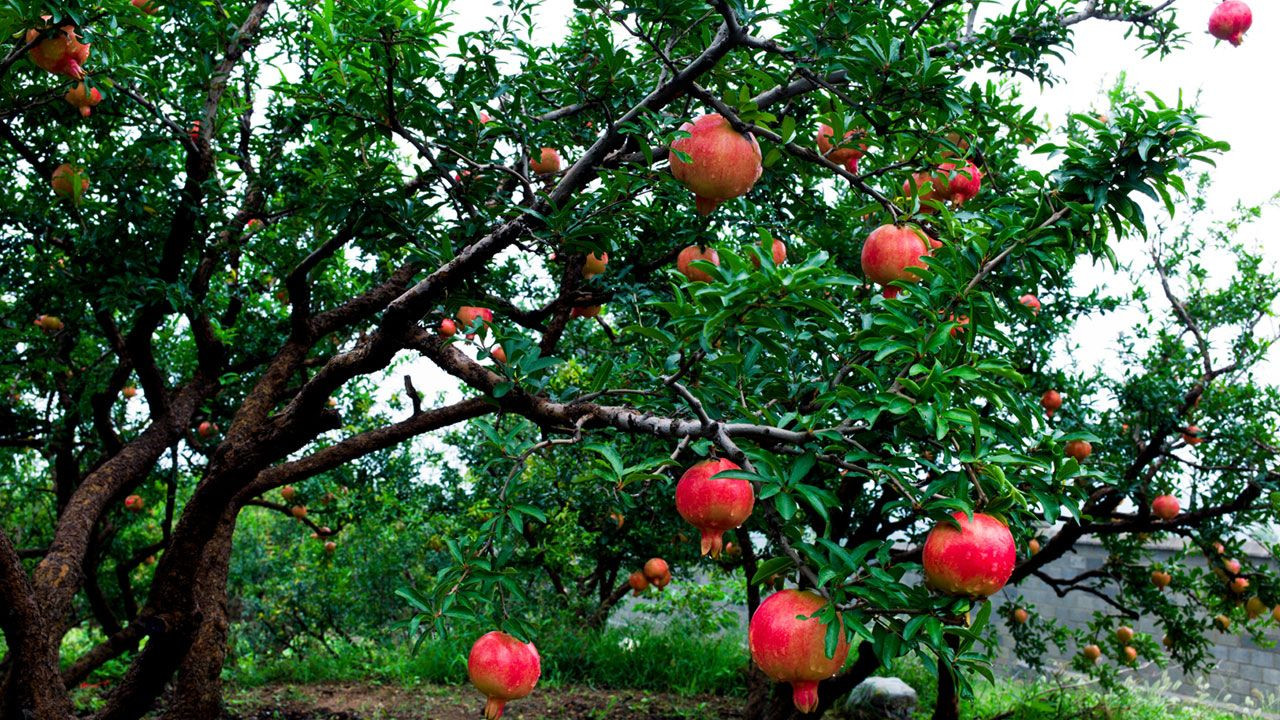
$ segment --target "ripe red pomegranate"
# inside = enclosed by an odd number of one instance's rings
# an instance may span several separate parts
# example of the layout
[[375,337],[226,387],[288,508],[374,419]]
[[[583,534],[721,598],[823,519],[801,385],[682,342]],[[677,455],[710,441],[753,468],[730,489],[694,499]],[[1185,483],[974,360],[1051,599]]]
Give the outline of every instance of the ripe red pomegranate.
[[290,514],[297,519],[303,519],[307,517],[307,507],[300,505],[296,505],[290,508]]
[[1226,40],[1237,46],[1241,45],[1243,35],[1252,25],[1252,15],[1251,10],[1247,4],[1238,0],[1227,0],[1216,7],[1211,15],[1208,28],[1211,35],[1220,40]]
[[[926,201],[939,202],[949,202],[958,207],[978,194],[981,187],[982,173],[972,162],[968,162],[965,167],[958,169],[955,163],[944,163],[939,165],[936,173],[919,172],[912,175],[910,180],[904,181],[903,194],[910,197],[914,185],[922,203]],[[931,208],[923,206],[921,211],[930,212]]]
[[216,425],[209,421],[203,421],[198,425],[197,430],[199,437],[204,438],[210,437],[216,433],[218,429]]
[[559,153],[556,149],[548,147],[544,147],[540,150],[538,159],[530,159],[530,167],[537,175],[545,175],[559,172],[562,168],[562,159]]
[[292,485],[287,485],[282,487],[280,492],[281,496],[285,502],[292,502],[295,497],[296,497],[297,493],[296,489]]
[[1200,429],[1194,425],[1189,425],[1182,431],[1182,438],[1187,444],[1192,446],[1200,444],[1204,440],[1200,435]]
[[709,246],[702,248],[696,245],[692,245],[682,249],[677,258],[677,269],[691,281],[696,282],[712,282],[712,276],[703,270],[691,267],[691,263],[698,260],[705,261],[717,266],[720,264],[717,251]]
[[1041,404],[1047,415],[1051,417],[1055,412],[1061,408],[1062,404],[1062,398],[1059,392],[1055,390],[1049,390],[1042,395]]
[[440,334],[444,337],[451,337],[455,335],[457,331],[457,326],[453,319],[445,318],[440,322]]
[[594,306],[575,307],[571,309],[570,317],[593,318],[600,314],[602,307],[601,305],[592,305]]
[[498,631],[492,631],[479,638],[472,647],[468,659],[468,674],[473,685],[488,698],[483,714],[487,720],[495,720],[501,716],[507,701],[523,698],[532,692],[540,676],[540,657],[533,643],[523,643],[508,634]]
[[802,712],[812,712],[819,705],[818,684],[821,680],[834,676],[842,667],[848,655],[849,645],[843,631],[842,616],[836,615],[841,629],[834,657],[826,657],[825,646],[827,626],[814,616],[827,605],[827,601],[816,593],[789,589],[774,593],[762,602],[750,620],[749,629],[749,647],[752,658],[764,673],[774,680],[792,684],[794,705]]
[[1153,585],[1159,589],[1163,589],[1171,584],[1172,580],[1171,574],[1157,570],[1151,573],[1151,580]]
[[643,571],[638,570],[631,573],[628,578],[628,583],[633,592],[633,596],[639,596],[648,588],[649,582]]
[[645,563],[643,569],[643,573],[646,579],[661,592],[671,581],[671,575],[669,567],[665,560],[661,558],[652,558]]
[[1083,462],[1091,455],[1092,449],[1090,442],[1079,440],[1075,440],[1067,443],[1065,447],[1065,454],[1070,457],[1074,458],[1079,462]]
[[956,511],[951,516],[960,526],[945,522],[939,523],[930,531],[923,549],[923,565],[927,585],[946,593],[974,597],[987,597],[1001,589],[1011,576],[1016,559],[1016,546],[1011,532],[1003,522],[987,514],[975,513],[971,521],[964,512]]
[[1029,620],[1029,615],[1028,611],[1022,608],[1018,608],[1014,611],[1013,616],[1014,620],[1019,624],[1026,624]]
[[[711,112],[681,126],[681,130],[689,133],[689,137],[681,138],[671,144],[670,166],[673,176],[694,193],[696,209],[701,216],[711,213],[720,203],[746,194],[762,174],[762,155],[755,137],[738,133],[721,115]],[[677,154],[682,152],[689,157],[688,163]]]
[[333,554],[336,550],[337,544],[333,541],[326,541],[323,546],[324,550],[327,554]]
[[[861,252],[861,266],[866,279],[884,286],[895,281],[915,283],[921,278],[908,269],[915,267],[924,267],[923,258],[931,255],[931,240],[919,227],[912,225],[901,226],[886,224],[875,229],[868,235]],[[884,287],[884,297],[897,297],[897,288]]]
[[[769,239],[767,238],[761,241],[761,248],[766,255],[771,255],[774,265],[779,266],[785,263],[787,258],[787,249],[785,244],[779,239]],[[749,259],[753,266],[758,268],[761,265],[759,260],[754,254],[750,254]]]
[[1020,297],[1020,302],[1029,309],[1037,316],[1042,307],[1040,302],[1036,296],[1032,294],[1026,294]]
[[584,278],[588,279],[601,274],[605,272],[609,257],[607,253],[592,253],[585,257],[582,269],[582,274]]
[[675,500],[677,510],[682,517],[701,531],[701,553],[718,557],[723,547],[723,532],[739,527],[751,514],[754,504],[754,491],[750,482],[746,480],[713,477],[723,471],[741,469],[736,463],[726,459],[709,459],[696,464],[686,470],[677,483]]
[[1250,584],[1248,579],[1241,577],[1236,577],[1231,581],[1230,588],[1233,593],[1239,595],[1244,594]]
[[125,509],[135,512],[140,512],[144,506],[144,502],[141,496],[135,494],[125,497],[124,504]]
[[[29,43],[35,41],[43,30],[47,35],[28,51],[29,57],[39,67],[49,72],[68,76],[74,79],[81,79],[84,75],[83,64],[87,61],[90,51],[90,45],[80,43],[73,28],[61,27],[51,30],[47,28],[29,29],[26,34],[24,42]],[[41,16],[47,21],[51,16]]]
[[868,146],[864,143],[854,143],[864,135],[865,131],[858,129],[848,130],[844,135],[840,145],[833,148],[832,140],[834,133],[833,128],[823,122],[819,127],[816,137],[816,142],[819,152],[831,162],[838,165],[843,165],[850,173],[857,174],[858,170],[858,161],[865,153]]
[[81,82],[72,86],[63,97],[71,106],[78,107],[80,114],[84,117],[90,117],[92,108],[101,102],[102,94],[98,88],[89,89],[85,83]]
[[70,199],[77,205],[81,197],[89,190],[89,180],[83,168],[64,163],[56,167],[51,177],[51,186],[56,195],[65,199]]
[[1227,559],[1223,561],[1223,566],[1226,571],[1232,575],[1236,575],[1241,572],[1242,566],[1240,562],[1236,559]]
[[[459,308],[457,315],[458,320],[464,328],[470,328],[477,319],[480,319],[483,323],[488,324],[493,321],[493,311],[487,308],[468,306],[463,306]],[[474,333],[469,333],[466,338],[473,339],[476,337]]]
[[1168,521],[1172,520],[1177,517],[1180,511],[1180,503],[1173,495],[1160,495],[1153,500],[1152,505],[1152,513],[1163,520]]

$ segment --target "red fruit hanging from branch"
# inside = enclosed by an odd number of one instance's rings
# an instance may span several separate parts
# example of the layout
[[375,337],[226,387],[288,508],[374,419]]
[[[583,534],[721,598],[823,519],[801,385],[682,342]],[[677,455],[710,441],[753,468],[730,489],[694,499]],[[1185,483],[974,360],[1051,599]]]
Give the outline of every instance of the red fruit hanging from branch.
[[[66,76],[78,80],[84,77],[83,64],[87,61],[90,51],[90,45],[80,43],[74,29],[70,27],[28,29],[25,38],[25,43],[31,43],[44,34],[37,44],[28,51],[29,56],[36,65],[49,72]],[[47,21],[51,16],[42,16]]]
[[710,247],[703,248],[695,245],[691,245],[683,249],[677,257],[677,269],[691,281],[696,282],[713,282],[713,277],[705,271],[692,267],[694,261],[704,261],[719,267],[718,253],[714,248]]
[[958,525],[948,522],[939,523],[928,535],[923,550],[923,564],[926,583],[933,588],[949,594],[973,597],[987,597],[1000,590],[1010,578],[1016,561],[1016,544],[1009,529],[1002,521],[983,513],[974,513],[972,520],[963,512],[957,511],[951,515]]
[[64,96],[65,100],[73,106],[77,108],[83,117],[89,117],[93,107],[100,103],[102,99],[102,94],[98,88],[89,88],[83,81],[72,86]]
[[[680,128],[690,136],[674,141],[671,146],[670,165],[673,176],[693,192],[698,213],[704,215],[711,213],[720,203],[746,194],[762,174],[762,155],[758,144],[752,136],[739,133],[721,115],[713,113],[704,115]],[[680,156],[680,152],[689,157],[688,162]]]
[[792,684],[794,705],[802,712],[811,712],[819,706],[818,683],[836,674],[843,666],[850,650],[844,634],[841,615],[836,615],[838,638],[834,655],[827,658],[825,639],[829,628],[819,618],[813,617],[827,605],[827,601],[816,593],[796,590],[782,590],[764,600],[751,618],[749,629],[749,646],[752,658],[764,673],[774,680]]
[[544,147],[540,149],[537,159],[530,159],[530,167],[536,175],[547,175],[559,172],[562,168],[563,164],[562,159],[559,153],[556,149],[548,147]]
[[639,596],[648,588],[649,582],[643,571],[638,570],[631,573],[628,578],[628,583],[633,592],[633,596]]
[[754,504],[754,491],[749,480],[713,477],[723,471],[741,469],[738,465],[727,459],[711,459],[698,463],[686,470],[677,483],[676,492],[676,507],[682,517],[701,531],[701,553],[718,557],[723,547],[723,532],[740,526],[751,514]]
[[483,712],[486,720],[495,720],[502,715],[506,702],[528,696],[534,688],[540,676],[540,657],[533,643],[524,643],[504,632],[492,631],[481,637],[474,643],[468,658],[468,675],[473,685],[488,698]]
[[64,163],[56,167],[51,177],[51,186],[56,195],[65,199],[70,199],[73,203],[78,205],[82,197],[87,191],[89,187],[89,180],[83,168]]
[[1155,498],[1152,503],[1152,513],[1161,519],[1166,521],[1170,521],[1177,517],[1180,511],[1180,504],[1178,500],[1171,495],[1162,495]]
[[586,280],[605,272],[609,257],[607,253],[592,253],[585,257],[582,268],[582,275]]
[[816,137],[816,143],[819,151],[826,159],[835,164],[844,166],[851,173],[856,174],[858,170],[858,161],[865,153],[868,145],[856,141],[866,133],[859,129],[851,129],[845,133],[839,146],[833,146],[832,139],[834,135],[834,131],[832,127],[824,123],[819,125]]
[[1209,33],[1219,40],[1226,40],[1236,47],[1242,43],[1242,36],[1252,25],[1252,15],[1251,10],[1247,4],[1238,0],[1227,0],[1216,7],[1212,13],[1209,22]]
[[652,558],[645,563],[643,570],[643,574],[648,581],[661,592],[670,583],[672,578],[668,563],[663,558]]
[[1047,416],[1052,417],[1055,412],[1061,408],[1063,400],[1061,394],[1055,390],[1049,390],[1042,395],[1041,404]]
[[885,224],[875,229],[868,236],[861,250],[861,266],[866,279],[886,287],[883,293],[885,297],[897,297],[898,288],[889,287],[889,283],[897,281],[915,283],[921,279],[910,268],[924,268],[923,258],[931,255],[931,239],[918,226]]

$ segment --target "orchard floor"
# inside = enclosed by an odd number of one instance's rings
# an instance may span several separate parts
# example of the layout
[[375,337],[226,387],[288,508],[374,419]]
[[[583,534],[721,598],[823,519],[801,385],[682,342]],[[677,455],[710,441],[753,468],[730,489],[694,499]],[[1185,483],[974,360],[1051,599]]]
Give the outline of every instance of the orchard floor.
[[[232,692],[228,698],[227,716],[229,720],[474,720],[481,715],[485,699],[470,687],[425,686],[411,689],[363,684],[325,684],[321,685],[279,685]],[[539,688],[531,697],[510,703],[503,715],[504,720],[689,720],[719,718],[730,720],[741,717],[742,699],[710,696],[693,697],[624,690],[597,690],[585,688]]]

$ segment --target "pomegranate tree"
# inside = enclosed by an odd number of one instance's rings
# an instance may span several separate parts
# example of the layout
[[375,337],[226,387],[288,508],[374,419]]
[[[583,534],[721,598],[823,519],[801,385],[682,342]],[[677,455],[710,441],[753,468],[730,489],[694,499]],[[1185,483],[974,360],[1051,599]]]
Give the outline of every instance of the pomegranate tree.
[[927,585],[946,593],[972,597],[986,597],[1000,590],[1010,579],[1016,560],[1016,547],[1011,531],[1002,521],[983,513],[974,513],[972,519],[964,512],[957,511],[950,516],[954,522],[941,522],[930,531],[923,549],[923,565]]
[[682,517],[701,531],[701,553],[718,557],[723,547],[723,533],[740,526],[751,514],[755,500],[754,491],[749,480],[714,477],[720,472],[741,469],[735,462],[722,458],[702,461],[687,469],[678,481],[676,489],[676,509]]
[[827,625],[815,616],[828,604],[824,598],[812,592],[788,589],[774,593],[762,602],[750,620],[748,638],[752,659],[766,675],[777,681],[790,683],[793,690],[793,703],[802,712],[811,712],[819,706],[818,683],[835,675],[843,666],[849,652],[849,644],[844,634],[841,615],[836,615],[840,630],[834,656],[827,656],[825,648]]
[[888,284],[896,281],[914,283],[921,279],[910,268],[924,268],[923,258],[931,255],[931,239],[918,226],[886,224],[875,229],[868,235],[861,252],[861,266],[864,274],[868,280],[884,286],[884,297],[896,297],[899,291]]
[[478,639],[473,645],[468,658],[468,675],[473,685],[488,698],[483,712],[486,720],[495,720],[502,715],[506,702],[528,696],[535,687],[540,676],[540,655],[532,642],[526,643],[500,631],[491,631]]
[[704,115],[680,127],[690,135],[675,141],[671,144],[670,166],[673,175],[694,193],[697,212],[703,215],[711,213],[721,202],[744,195],[749,191],[762,174],[762,154],[754,137],[737,132],[722,115],[713,113]]

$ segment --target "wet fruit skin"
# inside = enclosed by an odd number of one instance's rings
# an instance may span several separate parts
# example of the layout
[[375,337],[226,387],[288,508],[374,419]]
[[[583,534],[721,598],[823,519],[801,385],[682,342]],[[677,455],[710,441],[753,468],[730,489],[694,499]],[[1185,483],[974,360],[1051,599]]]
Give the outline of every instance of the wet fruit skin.
[[817,618],[811,618],[827,605],[827,600],[812,592],[790,589],[777,592],[765,599],[751,619],[748,636],[750,652],[754,661],[767,676],[778,681],[792,684],[794,705],[803,712],[809,712],[818,706],[818,683],[822,680],[834,676],[844,664],[849,652],[849,645],[842,629],[833,658],[826,657],[825,642],[827,627]]

